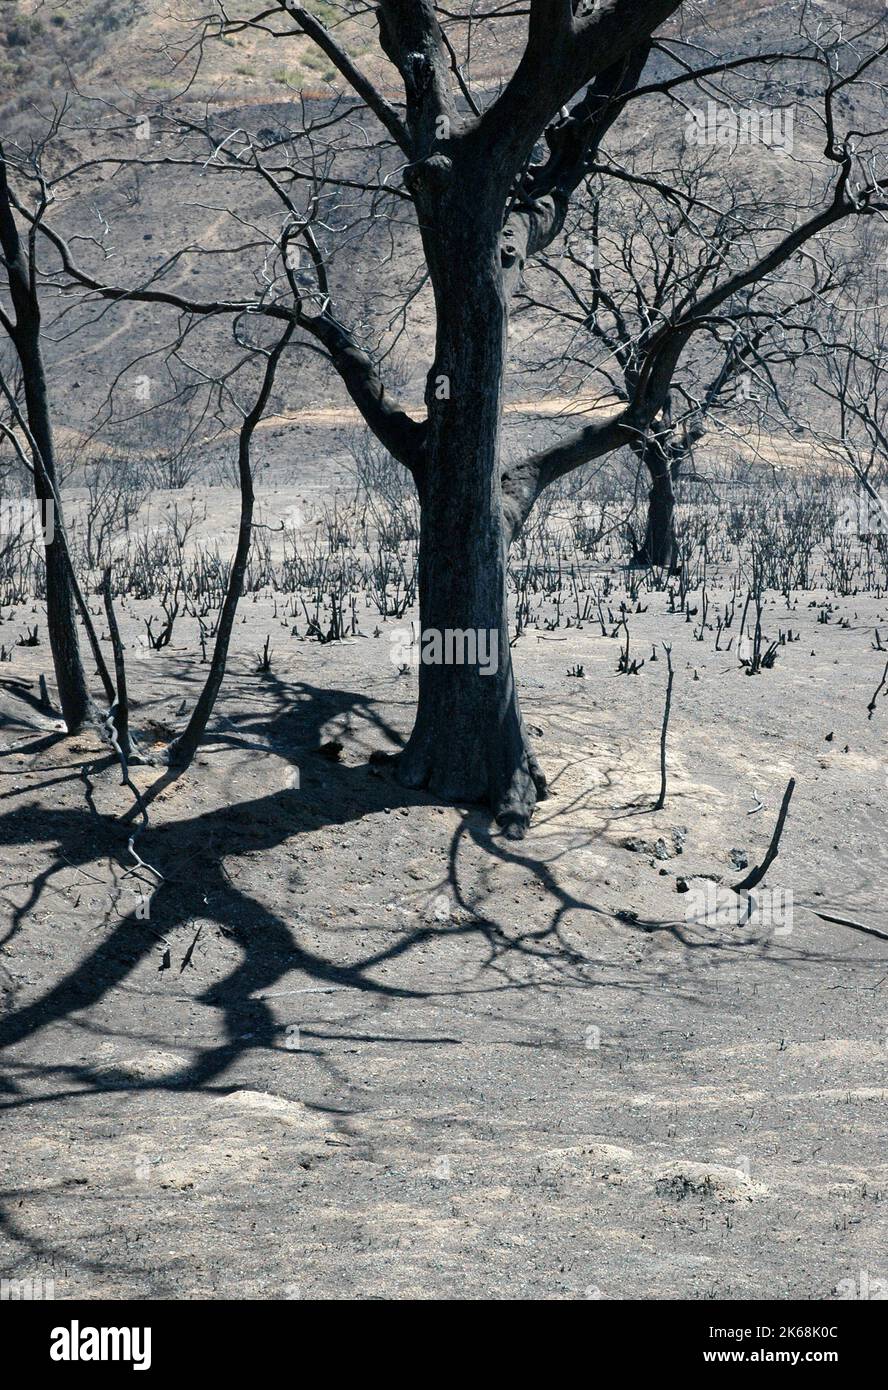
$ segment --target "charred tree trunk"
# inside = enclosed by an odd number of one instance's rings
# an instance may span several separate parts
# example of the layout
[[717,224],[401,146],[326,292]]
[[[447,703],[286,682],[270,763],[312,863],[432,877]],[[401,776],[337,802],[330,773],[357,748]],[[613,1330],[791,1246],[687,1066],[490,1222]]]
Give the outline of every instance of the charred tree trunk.
[[645,536],[642,545],[636,549],[633,563],[646,566],[659,566],[672,571],[677,566],[679,553],[675,521],[675,499],[672,470],[667,452],[655,444],[645,448],[641,456],[647,468],[650,480]]
[[65,552],[64,523],[57,501],[55,458],[47,384],[40,343],[40,311],[33,265],[33,246],[27,258],[12,211],[5,161],[0,147],[0,243],[16,322],[3,317],[3,324],[13,344],[22,369],[27,423],[38,457],[34,459],[34,488],[45,522],[52,517],[52,530],[47,529],[45,549],[47,626],[62,713],[69,732],[77,730],[90,715],[90,701],[81,659],[75,615],[74,581]]
[[[421,515],[419,585],[421,643],[431,633],[441,659],[420,659],[418,708],[413,733],[397,760],[399,781],[452,801],[486,802],[511,836],[523,835],[537,799],[545,795],[545,780],[528,746],[512,670],[507,607],[507,556],[509,537],[503,510],[500,451],[507,312],[500,259],[501,210],[466,206],[445,194],[421,215],[437,305],[437,357],[427,385],[428,425],[420,487]],[[467,652],[486,655],[487,661],[452,659],[455,652]],[[479,186],[470,179],[460,183],[463,190]]]
[[238,465],[240,496],[240,512],[238,538],[230,572],[228,585],[217,627],[216,639],[208,675],[193,712],[183,733],[171,743],[166,756],[170,765],[181,769],[190,765],[203,738],[225,676],[230,642],[238,606],[243,589],[251,545],[254,505],[255,501],[251,457],[252,437],[266,407],[274,382],[279,359],[292,338],[293,328],[291,324],[268,355],[262,382],[256,401],[245,417],[239,432]]
[[34,491],[45,518],[52,516],[52,526],[46,533],[45,555],[47,627],[62,714],[69,733],[78,730],[90,716],[90,699],[81,657],[75,614],[75,603],[71,572],[65,556],[63,534],[64,520],[55,497],[59,496],[46,378],[36,325],[23,331],[20,323],[15,342],[22,367],[28,425],[40,454],[39,463],[34,472]]
[[239,458],[241,505],[238,538],[229,576],[228,586],[219,619],[209,674],[185,730],[170,745],[167,751],[167,761],[171,766],[183,769],[190,765],[203,737],[224,679],[231,637],[238,605],[242,592],[252,538],[252,521],[254,506],[254,492],[248,453],[242,443]]

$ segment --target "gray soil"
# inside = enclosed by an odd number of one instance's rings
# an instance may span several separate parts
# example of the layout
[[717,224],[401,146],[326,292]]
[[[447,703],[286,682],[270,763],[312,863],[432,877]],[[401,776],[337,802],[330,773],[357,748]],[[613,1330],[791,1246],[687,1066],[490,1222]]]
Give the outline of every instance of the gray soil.
[[[174,781],[158,765],[134,769],[151,822],[130,852],[132,799],[97,732],[62,741],[37,695],[47,649],[19,647],[2,671],[2,799],[4,1126],[0,1272],[54,1278],[56,1298],[829,1298],[886,1276],[885,1133],[888,939],[818,917],[818,911],[885,931],[886,707],[866,712],[885,660],[870,644],[885,600],[833,600],[828,624],[817,621],[823,594],[768,603],[767,627],[801,632],[767,672],[751,678],[655,593],[630,621],[633,654],[647,659],[639,677],[616,674],[619,644],[594,624],[525,634],[514,649],[524,709],[553,790],[521,844],[504,840],[479,809],[443,806],[400,790],[368,754],[397,747],[410,728],[416,680],[389,660],[391,623],[362,613],[360,637],[327,647],[294,638],[268,595],[246,598],[218,718],[195,766]],[[142,737],[163,744],[202,681],[194,622],[180,618],[171,647],[157,654],[134,646],[152,604],[126,603],[121,614]],[[789,776],[798,780],[779,854],[763,886],[794,897],[791,919],[711,922],[698,909],[706,885],[735,883],[765,853]],[[665,671],[661,641],[672,641],[676,672],[666,809],[653,813]],[[43,615],[31,605],[3,616],[7,643]],[[254,671],[266,632],[274,649],[270,675]],[[318,750],[334,738],[343,744],[338,762]],[[214,489],[215,505],[230,517],[231,498]]]

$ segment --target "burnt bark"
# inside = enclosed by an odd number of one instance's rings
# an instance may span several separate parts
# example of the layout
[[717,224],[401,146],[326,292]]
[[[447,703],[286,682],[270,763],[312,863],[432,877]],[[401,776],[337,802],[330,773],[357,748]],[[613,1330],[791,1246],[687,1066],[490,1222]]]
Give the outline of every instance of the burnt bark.
[[265,409],[273,386],[280,357],[290,341],[294,329],[290,325],[268,355],[259,392],[252,408],[245,416],[239,433],[238,462],[240,509],[238,536],[227,588],[218,623],[215,643],[208,676],[185,730],[172,742],[167,751],[167,760],[170,766],[182,769],[190,765],[203,738],[225,676],[231,637],[244,582],[250,552],[255,499],[251,459],[252,437]]
[[418,705],[413,733],[396,762],[399,781],[455,802],[486,802],[509,835],[523,835],[537,799],[545,794],[545,780],[529,748],[512,669],[507,607],[507,553],[512,527],[505,514],[501,477],[502,394],[506,355],[507,307],[500,257],[502,209],[494,193],[485,207],[477,195],[478,183],[467,174],[451,180],[447,168],[437,168],[435,189],[416,187],[437,309],[436,359],[427,384],[428,425],[419,488],[421,507],[419,578],[420,630],[441,635],[469,633],[477,652],[496,653],[494,662],[420,661]]
[[636,550],[633,561],[637,565],[662,567],[672,571],[678,565],[679,551],[675,519],[675,498],[672,469],[668,458],[660,448],[654,447],[643,450],[642,457],[650,477],[645,535],[642,543]]
[[75,614],[75,600],[71,574],[64,552],[63,530],[64,518],[60,512],[54,450],[47,385],[38,334],[29,324],[24,332],[20,325],[15,342],[22,368],[28,427],[39,450],[41,466],[34,469],[34,492],[44,516],[51,515],[53,519],[45,548],[47,629],[61,709],[68,732],[76,732],[90,716],[90,699],[81,657]]
[[90,715],[90,701],[80,651],[76,622],[74,581],[65,551],[64,522],[59,503],[48,387],[40,342],[40,310],[34,270],[33,235],[26,255],[13,215],[3,152],[0,148],[0,241],[15,318],[14,323],[3,314],[3,323],[21,364],[28,427],[36,454],[33,471],[35,497],[41,508],[44,520],[52,516],[52,528],[45,531],[47,628],[62,713],[69,733],[78,730]]

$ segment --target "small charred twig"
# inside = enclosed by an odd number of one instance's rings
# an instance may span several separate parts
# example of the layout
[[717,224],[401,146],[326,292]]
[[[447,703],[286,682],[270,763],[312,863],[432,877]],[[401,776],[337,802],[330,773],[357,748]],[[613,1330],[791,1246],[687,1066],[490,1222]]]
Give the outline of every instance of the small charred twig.
[[791,799],[796,785],[794,778],[790,778],[784,795],[776,825],[766,854],[760,866],[753,868],[743,880],[734,886],[734,892],[745,891],[755,887],[765,876],[772,863],[776,858]]
[[621,651],[618,661],[617,672],[621,674],[638,674],[645,663],[643,659],[640,662],[637,658],[629,659],[629,644],[630,640],[628,624],[624,616],[617,625],[614,635],[618,632],[621,625],[625,632],[625,646]]
[[129,709],[124,654],[118,626],[111,595],[111,569],[109,565],[104,572],[101,588],[112,647],[116,687],[116,696],[109,712],[109,719],[113,718],[119,745],[124,756],[128,761],[132,756],[132,746],[129,733]]
[[667,660],[667,683],[665,703],[660,742],[660,792],[653,809],[658,810],[663,808],[665,804],[667,775],[666,768],[666,745],[668,725],[670,712],[674,673],[671,657],[671,644],[663,644]]
[[198,940],[202,931],[203,924],[199,925],[195,935],[183,958],[180,968],[180,975],[187,967],[192,964],[192,958]]

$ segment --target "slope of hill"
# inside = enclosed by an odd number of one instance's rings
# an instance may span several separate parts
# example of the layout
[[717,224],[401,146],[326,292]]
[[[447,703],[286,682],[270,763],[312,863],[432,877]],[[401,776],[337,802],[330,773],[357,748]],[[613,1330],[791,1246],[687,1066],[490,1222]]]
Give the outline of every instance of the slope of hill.
[[[0,25],[0,103],[5,95],[4,136],[8,141],[34,121],[33,110],[70,93],[72,118],[65,129],[66,160],[146,156],[153,164],[136,172],[124,165],[100,164],[74,186],[81,197],[61,202],[52,217],[68,233],[91,238],[97,216],[105,220],[101,251],[133,283],[157,272],[167,255],[186,245],[215,252],[239,244],[238,201],[231,182],[208,181],[198,192],[192,172],[161,163],[176,148],[128,144],[117,113],[152,112],[160,103],[197,120],[208,107],[230,128],[239,124],[251,129],[299,127],[298,95],[329,94],[335,83],[326,63],[305,39],[238,33],[222,39],[208,32],[197,80],[180,96],[195,66],[195,22],[214,8],[198,0],[7,0]],[[176,328],[168,310],[119,306],[98,316],[75,338],[67,334],[46,344],[56,400],[64,405],[59,427],[74,441],[87,430],[122,363],[167,341]],[[387,225],[371,216],[360,239],[345,242],[331,271],[349,324],[366,325],[368,339],[402,293],[404,231],[391,243]],[[788,45],[798,26],[799,5],[706,1],[684,9],[664,31],[698,45],[702,62],[709,51],[739,53]],[[801,108],[796,121],[796,162],[778,163],[768,150],[747,148],[738,162],[738,176],[763,190],[791,190],[820,160],[822,129],[806,125]],[[243,294],[257,267],[197,252],[181,259],[165,283],[167,289],[186,286],[197,296]],[[311,8],[331,25],[364,67],[396,95],[396,83],[379,52],[374,25],[363,6],[315,3]],[[637,103],[625,128],[615,127],[609,144],[628,158],[630,148],[656,150],[665,167],[681,138],[681,112],[665,127],[650,103]],[[275,404],[280,412],[347,404],[339,379],[309,353],[304,353],[296,381]],[[473,47],[472,73],[490,89],[514,67],[524,24],[514,20],[495,27]],[[431,351],[433,320],[428,297],[419,294],[410,305],[408,399],[420,400]],[[251,218],[274,231],[274,198],[254,182],[247,191]],[[521,382],[515,372],[511,382],[512,398],[524,401],[573,384],[547,382],[538,374]],[[563,339],[534,327],[535,345],[554,358]],[[861,22],[882,12],[876,0],[857,0]],[[524,323],[517,319],[512,349],[517,360],[525,342]],[[808,14],[830,16],[828,7],[814,4]],[[93,262],[104,278],[109,263]],[[89,242],[81,241],[82,256],[89,259]],[[774,100],[783,100],[777,78]]]
[[[173,95],[189,87],[191,98],[223,102],[275,98],[293,88],[328,94],[337,74],[329,62],[303,35],[287,32],[294,27],[285,15],[271,27],[283,36],[278,39],[248,31],[221,36],[211,6],[199,0],[185,0],[173,7],[160,0],[5,0],[0,28],[0,95],[12,109],[53,96],[58,98],[73,87],[85,95],[118,97],[125,92],[147,99]],[[366,14],[355,20],[342,20],[342,6],[321,2],[310,7],[356,56],[365,55],[373,43],[373,26]],[[200,55],[198,81],[191,86]]]
[[[281,14],[261,35],[250,29],[219,36],[216,6],[199,0],[107,0],[4,0],[0,22],[0,101],[18,105],[75,87],[93,94],[140,93],[145,96],[171,95],[188,87],[190,97],[213,102],[277,100],[290,89],[325,96],[343,86],[331,63]],[[745,51],[764,40],[785,40],[797,30],[803,8],[810,28],[821,23],[827,32],[836,22],[835,7],[818,0],[803,7],[794,0],[704,0],[682,8],[662,30],[665,37],[680,38],[711,52]],[[493,87],[513,70],[523,44],[524,20],[505,18],[494,23],[473,25],[470,40],[466,24],[452,23],[447,32],[463,69],[474,84]],[[396,91],[397,80],[379,48],[373,11],[365,5],[316,0],[306,7],[324,22],[374,78]],[[850,12],[864,25],[885,16],[880,0],[855,0]],[[448,14],[467,14],[478,7],[464,1],[446,6]],[[225,13],[236,19],[239,11],[228,5]]]

